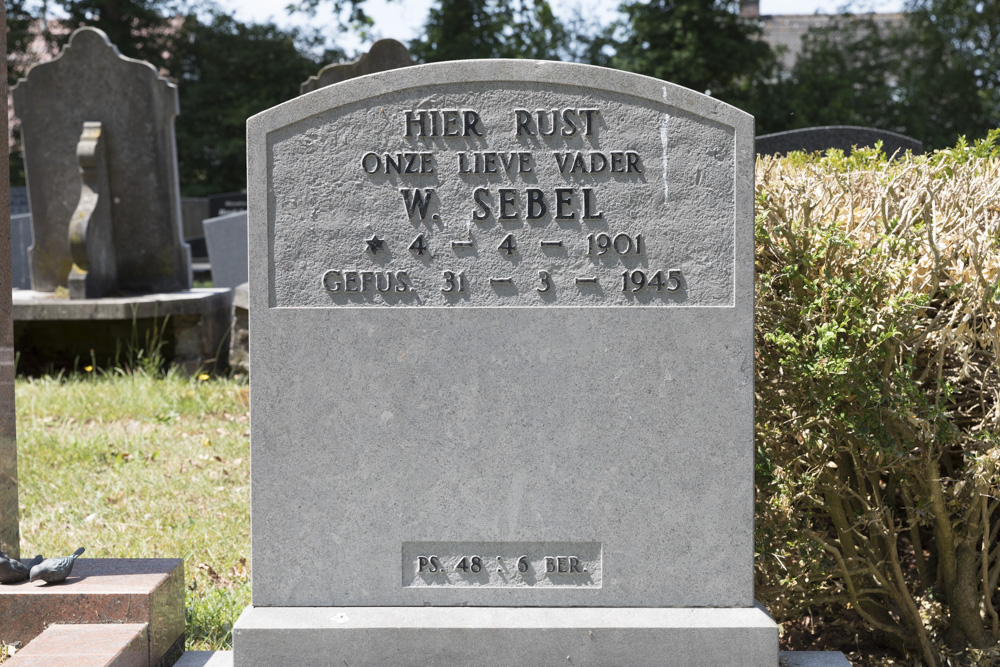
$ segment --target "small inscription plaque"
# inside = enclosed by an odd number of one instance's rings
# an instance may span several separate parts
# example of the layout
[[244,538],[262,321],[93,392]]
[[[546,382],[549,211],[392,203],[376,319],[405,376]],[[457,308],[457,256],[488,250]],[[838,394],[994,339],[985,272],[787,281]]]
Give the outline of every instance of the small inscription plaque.
[[506,588],[543,587],[602,588],[602,548],[599,542],[404,542],[402,548],[402,587],[461,587]]

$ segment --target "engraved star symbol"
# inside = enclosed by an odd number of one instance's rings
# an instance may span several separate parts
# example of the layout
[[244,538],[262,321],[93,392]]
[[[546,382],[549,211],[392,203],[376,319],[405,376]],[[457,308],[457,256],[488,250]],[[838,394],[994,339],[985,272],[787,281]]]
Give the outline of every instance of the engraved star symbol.
[[373,255],[383,248],[385,241],[377,237],[377,234],[373,234],[372,239],[366,239],[366,243],[369,249]]

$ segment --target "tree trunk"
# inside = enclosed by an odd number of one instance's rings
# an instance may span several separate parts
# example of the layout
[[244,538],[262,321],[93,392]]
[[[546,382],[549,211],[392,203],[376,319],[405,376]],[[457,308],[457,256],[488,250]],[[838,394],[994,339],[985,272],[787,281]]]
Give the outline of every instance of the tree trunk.
[[953,589],[948,592],[949,622],[946,639],[951,648],[960,649],[971,647],[982,649],[990,646],[992,641],[988,634],[985,622],[980,611],[981,601],[979,586],[979,555],[976,548],[963,541],[956,548],[956,567]]

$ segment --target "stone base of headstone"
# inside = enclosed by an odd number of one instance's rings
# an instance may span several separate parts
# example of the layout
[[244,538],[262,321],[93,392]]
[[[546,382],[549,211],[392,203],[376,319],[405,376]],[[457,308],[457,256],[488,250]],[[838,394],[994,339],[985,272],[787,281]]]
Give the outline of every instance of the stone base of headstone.
[[[835,651],[807,651],[801,652],[779,651],[779,667],[851,667],[851,663],[847,659],[843,653]],[[185,653],[174,667],[234,667],[234,657],[232,651],[190,651]]]
[[633,666],[682,667],[737,665],[744,667],[777,667],[778,627],[760,606],[750,608],[412,607],[248,607],[234,626],[235,667],[261,667],[283,663],[292,655],[297,666],[347,664],[353,667],[403,665],[475,665],[479,667],[512,667],[516,665],[571,665],[579,667]]
[[232,290],[219,288],[202,288],[173,293],[111,298],[74,300],[28,290],[15,290],[13,302],[15,349],[19,351],[18,372],[44,371],[54,368],[80,368],[93,363],[103,367],[124,362],[131,353],[133,359],[141,348],[148,355],[151,347],[157,347],[165,360],[191,372],[225,367],[228,356]]
[[[185,597],[183,559],[80,559],[76,563],[70,576],[64,583],[47,585],[25,582],[0,586],[0,641],[25,647],[53,624],[148,624],[147,663],[152,666],[173,664],[183,651],[185,620]],[[84,664],[64,662],[54,664]]]

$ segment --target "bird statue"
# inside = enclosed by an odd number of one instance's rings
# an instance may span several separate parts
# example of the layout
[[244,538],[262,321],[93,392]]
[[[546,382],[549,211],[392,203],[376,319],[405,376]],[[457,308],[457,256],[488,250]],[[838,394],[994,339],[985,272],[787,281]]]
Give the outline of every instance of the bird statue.
[[18,583],[29,579],[31,568],[43,561],[42,555],[38,555],[27,565],[22,564],[19,560],[9,558],[4,552],[0,551],[0,584]]
[[49,558],[32,567],[30,571],[30,581],[33,582],[40,580],[49,583],[58,583],[64,581],[70,574],[76,559],[86,550],[82,547],[68,557],[64,558]]

